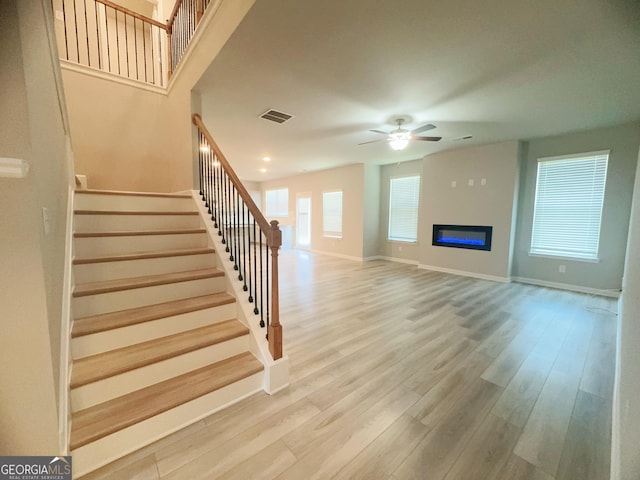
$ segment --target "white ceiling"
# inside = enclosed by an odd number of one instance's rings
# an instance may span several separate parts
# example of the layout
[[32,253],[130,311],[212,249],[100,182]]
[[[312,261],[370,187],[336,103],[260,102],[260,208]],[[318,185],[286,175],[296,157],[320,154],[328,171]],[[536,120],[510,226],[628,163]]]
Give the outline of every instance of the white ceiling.
[[[640,1],[632,0],[258,0],[195,88],[202,93],[204,122],[242,179],[259,181],[352,163],[384,164],[415,159],[437,151],[513,139],[525,139],[640,120]],[[409,129],[432,122],[437,128],[424,134],[444,137],[440,142],[414,142],[403,152],[393,152],[386,142],[357,146],[362,142],[383,138],[368,129],[392,130],[387,121],[395,115],[410,115],[414,120]],[[293,119],[281,125],[258,118],[269,107],[295,115]],[[453,140],[465,135],[474,135],[472,140]],[[260,159],[265,156],[273,158],[268,165]]]

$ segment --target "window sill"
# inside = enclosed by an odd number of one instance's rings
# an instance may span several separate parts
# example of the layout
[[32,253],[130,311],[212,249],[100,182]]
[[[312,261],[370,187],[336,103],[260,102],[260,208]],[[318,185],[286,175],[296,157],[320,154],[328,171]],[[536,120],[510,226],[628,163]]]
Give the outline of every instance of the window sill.
[[600,262],[599,258],[592,259],[576,257],[568,256],[557,255],[545,254],[541,254],[529,252],[528,255],[531,257],[547,258],[549,259],[564,260],[581,262],[590,263],[598,263]]
[[388,238],[387,241],[391,243],[398,243],[409,244],[413,244],[417,245],[417,240],[405,240]]

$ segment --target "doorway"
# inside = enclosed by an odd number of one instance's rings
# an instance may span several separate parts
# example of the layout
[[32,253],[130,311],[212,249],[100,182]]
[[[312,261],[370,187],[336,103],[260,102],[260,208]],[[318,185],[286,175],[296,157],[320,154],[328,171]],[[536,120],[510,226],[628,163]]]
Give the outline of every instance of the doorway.
[[296,248],[305,249],[309,249],[311,242],[311,199],[310,194],[298,194],[296,200]]

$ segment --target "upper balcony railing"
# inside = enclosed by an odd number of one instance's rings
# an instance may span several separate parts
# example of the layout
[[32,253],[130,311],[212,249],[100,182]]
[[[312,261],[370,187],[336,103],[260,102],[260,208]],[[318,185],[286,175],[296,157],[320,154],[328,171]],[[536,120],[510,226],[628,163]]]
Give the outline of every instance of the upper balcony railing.
[[56,22],[56,32],[59,54],[63,60],[160,87],[164,87],[181,60],[211,0],[178,0],[166,24],[108,0],[51,0],[56,18],[61,22]]

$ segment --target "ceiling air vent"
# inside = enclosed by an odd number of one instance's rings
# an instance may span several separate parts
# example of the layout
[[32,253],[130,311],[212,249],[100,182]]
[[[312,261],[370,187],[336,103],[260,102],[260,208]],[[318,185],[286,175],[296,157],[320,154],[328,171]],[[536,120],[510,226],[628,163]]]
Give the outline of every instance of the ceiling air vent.
[[280,124],[294,117],[292,115],[271,109],[260,115],[261,118],[275,122]]

